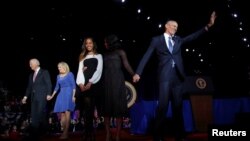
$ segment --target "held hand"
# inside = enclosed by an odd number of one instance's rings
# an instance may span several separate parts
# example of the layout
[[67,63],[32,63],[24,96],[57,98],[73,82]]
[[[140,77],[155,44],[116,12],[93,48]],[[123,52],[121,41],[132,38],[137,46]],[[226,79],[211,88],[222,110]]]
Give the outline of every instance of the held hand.
[[75,97],[72,97],[72,102],[75,103],[76,99]]
[[133,77],[133,82],[135,83],[139,81],[140,80],[140,76],[137,74],[136,73]]
[[52,99],[53,97],[49,95],[47,95],[47,99],[48,101]]
[[21,104],[26,104],[26,102],[27,98],[25,97],[24,97],[21,102],[23,103]]

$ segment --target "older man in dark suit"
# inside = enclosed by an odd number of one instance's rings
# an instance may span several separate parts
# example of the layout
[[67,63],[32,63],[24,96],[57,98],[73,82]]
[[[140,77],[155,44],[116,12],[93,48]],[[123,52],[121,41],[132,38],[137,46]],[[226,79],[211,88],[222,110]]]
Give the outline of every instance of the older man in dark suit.
[[172,102],[172,106],[173,118],[175,125],[174,124],[175,136],[177,141],[182,140],[184,136],[184,129],[182,113],[183,83],[185,76],[181,53],[181,48],[184,43],[192,41],[196,39],[207,31],[213,25],[216,18],[215,11],[211,15],[209,23],[205,27],[190,35],[183,38],[175,35],[176,31],[177,33],[178,24],[176,21],[172,20],[167,21],[165,25],[165,33],[161,35],[152,38],[152,40],[148,49],[144,55],[136,71],[136,73],[133,77],[133,82],[138,82],[142,73],[144,67],[148,61],[153,52],[155,51],[157,55],[159,62],[158,66],[159,94],[159,102],[157,107],[156,112],[154,131],[155,131],[154,136],[154,141],[159,141],[163,140],[163,134],[159,133],[163,130],[160,129],[163,124],[164,119],[167,111],[170,97],[173,98]]
[[22,100],[22,104],[26,104],[27,97],[28,98],[30,98],[31,102],[31,132],[32,136],[37,136],[39,132],[38,131],[39,127],[40,129],[40,130],[45,128],[47,124],[46,116],[47,97],[49,95],[51,95],[52,86],[49,72],[47,70],[40,68],[40,63],[38,59],[34,58],[30,59],[29,63],[30,67],[33,72],[29,75],[28,84],[25,95]]

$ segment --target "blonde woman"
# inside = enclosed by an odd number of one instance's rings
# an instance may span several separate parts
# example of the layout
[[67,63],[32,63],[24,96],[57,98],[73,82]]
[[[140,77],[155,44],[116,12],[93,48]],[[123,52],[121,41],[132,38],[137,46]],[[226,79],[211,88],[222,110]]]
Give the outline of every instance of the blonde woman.
[[76,86],[74,76],[72,72],[71,73],[68,64],[65,62],[59,62],[58,65],[59,74],[57,76],[57,80],[55,88],[53,93],[51,97],[48,97],[48,100],[50,100],[55,96],[57,92],[59,92],[57,96],[56,101],[54,107],[54,112],[56,113],[60,113],[61,115],[61,123],[63,131],[62,135],[61,135],[60,139],[67,139],[68,137],[68,133],[71,117],[71,112],[74,111],[75,105],[75,94]]

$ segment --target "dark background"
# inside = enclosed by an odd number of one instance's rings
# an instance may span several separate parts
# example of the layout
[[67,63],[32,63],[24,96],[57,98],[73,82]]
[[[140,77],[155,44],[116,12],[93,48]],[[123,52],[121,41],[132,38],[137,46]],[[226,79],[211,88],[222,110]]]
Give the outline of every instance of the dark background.
[[[1,46],[0,63],[1,67],[0,80],[0,88],[7,90],[9,95],[17,95],[22,96],[26,88],[28,76],[30,72],[29,63],[29,59],[35,57],[39,59],[42,67],[50,71],[53,84],[58,73],[57,64],[60,61],[67,61],[72,71],[76,76],[78,64],[78,56],[81,50],[81,46],[83,38],[90,35],[94,37],[98,45],[98,49],[101,54],[104,50],[103,43],[104,36],[110,33],[114,33],[118,35],[122,41],[132,67],[135,69],[146,50],[148,46],[152,36],[159,35],[164,32],[164,28],[157,28],[160,23],[164,26],[164,22],[170,18],[178,21],[179,25],[177,34],[180,36],[185,36],[203,27],[208,23],[210,15],[214,9],[217,13],[218,17],[214,26],[209,33],[203,36],[196,41],[185,45],[183,48],[183,54],[186,71],[188,76],[209,76],[212,80],[215,90],[214,95],[223,97],[232,96],[242,96],[249,95],[250,48],[248,39],[249,37],[249,15],[245,6],[247,2],[232,0],[202,0],[198,1],[194,0],[177,0],[173,1],[165,0],[128,0],[124,3],[118,0],[108,0],[104,1],[90,0],[80,2],[69,2],[60,1],[56,3],[36,2],[16,2],[1,4],[1,38],[2,42]],[[156,89],[151,89],[147,86],[156,86],[155,79],[156,68],[157,61],[154,55],[147,65],[142,76],[140,83],[134,85],[143,93],[142,97],[146,99],[151,99]],[[131,82],[131,78],[126,74],[127,80]],[[234,12],[238,14],[238,17],[233,17]],[[143,12],[137,13],[139,7]],[[147,20],[147,16],[150,16],[150,20]],[[238,30],[241,26],[243,30]],[[191,50],[186,53],[186,49]],[[247,41],[242,40],[246,37]],[[204,59],[203,63],[199,60]]]

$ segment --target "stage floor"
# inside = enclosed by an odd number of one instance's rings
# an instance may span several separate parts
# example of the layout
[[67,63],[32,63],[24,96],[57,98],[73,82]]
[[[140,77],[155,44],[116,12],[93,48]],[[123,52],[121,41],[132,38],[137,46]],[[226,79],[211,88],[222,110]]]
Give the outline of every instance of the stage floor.
[[[130,133],[129,129],[123,129],[121,133],[121,141],[152,141],[152,136],[150,135],[134,135]],[[187,141],[207,141],[207,134],[205,133],[191,133],[187,135],[186,140]],[[43,136],[40,141],[61,141],[63,140],[59,139],[60,135],[60,133],[56,133],[58,134],[47,135]],[[65,140],[72,141],[81,141],[83,134],[79,132],[72,132],[74,133],[70,133],[69,138]],[[96,132],[96,141],[105,141],[105,130],[103,129],[98,129]],[[17,138],[10,139],[6,138],[2,140],[9,141],[24,141],[28,140],[23,137],[19,137]],[[175,141],[172,135],[165,135],[165,141]],[[112,129],[111,131],[115,136],[115,129]]]

